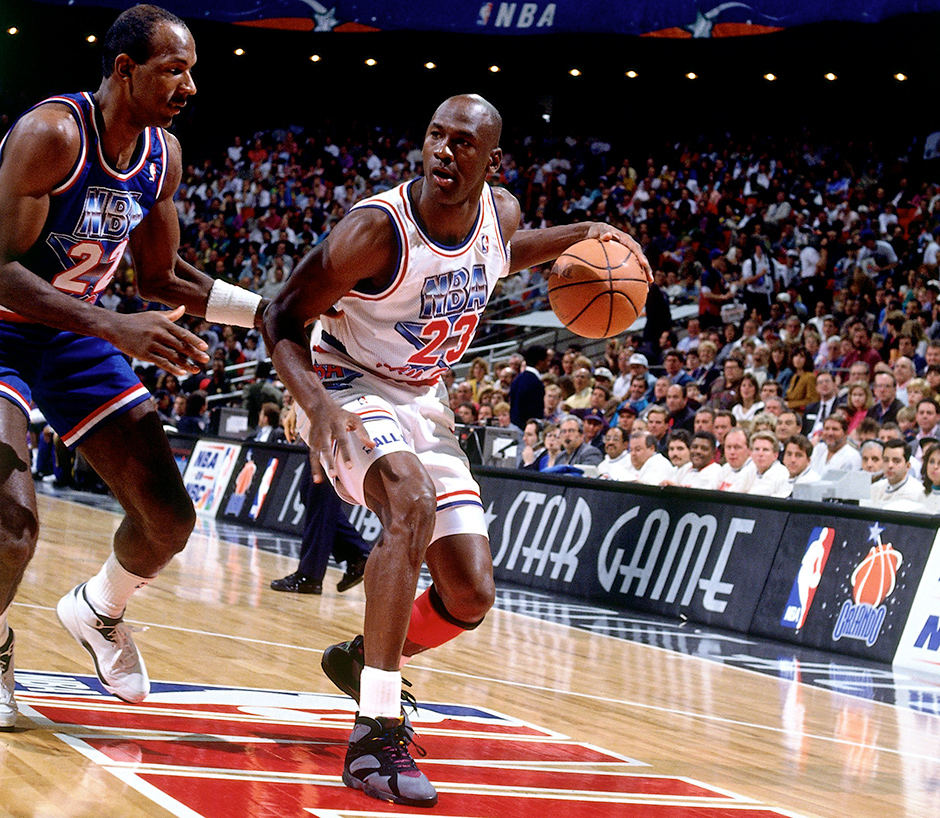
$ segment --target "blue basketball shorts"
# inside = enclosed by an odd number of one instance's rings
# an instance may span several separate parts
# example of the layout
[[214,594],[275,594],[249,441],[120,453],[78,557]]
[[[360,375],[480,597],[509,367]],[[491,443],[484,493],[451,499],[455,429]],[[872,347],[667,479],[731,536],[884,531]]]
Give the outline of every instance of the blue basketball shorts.
[[113,346],[102,339],[65,332],[34,324],[0,321],[0,396],[18,406],[28,418],[32,400],[43,413],[47,421],[69,448],[77,446],[103,423],[147,400],[150,396],[123,355]]

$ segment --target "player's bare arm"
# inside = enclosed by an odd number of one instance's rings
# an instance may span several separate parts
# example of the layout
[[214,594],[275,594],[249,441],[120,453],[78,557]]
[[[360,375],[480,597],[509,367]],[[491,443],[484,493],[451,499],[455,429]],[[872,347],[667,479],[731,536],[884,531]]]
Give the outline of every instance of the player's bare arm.
[[319,483],[324,476],[317,460],[322,457],[330,474],[336,473],[332,445],[336,442],[341,460],[349,462],[349,432],[354,432],[360,443],[370,448],[373,444],[360,419],[355,415],[339,408],[328,395],[314,371],[304,329],[310,323],[329,310],[358,284],[381,288],[393,274],[396,262],[395,240],[387,215],[376,210],[362,209],[348,215],[333,230],[327,240],[310,252],[297,266],[280,294],[266,309],[263,324],[264,337],[277,373],[311,421],[310,446],[314,479]]
[[123,315],[105,310],[61,292],[24,266],[21,260],[39,237],[49,211],[49,195],[71,172],[79,157],[80,139],[76,122],[64,107],[49,103],[23,117],[8,137],[0,170],[0,304],[29,320],[62,330],[103,338],[133,357],[153,363],[179,375],[200,370],[192,361],[207,360],[204,341],[173,323],[182,316],[182,311],[162,314]]
[[[130,244],[138,276],[138,288],[142,298],[175,307],[183,305],[189,315],[206,316],[213,289],[220,286],[215,279],[182,260],[178,254],[180,239],[179,221],[173,200],[182,178],[181,150],[178,140],[170,134],[166,134],[168,151],[166,180],[160,198],[142,222],[131,234]],[[242,304],[242,315],[228,316],[238,319],[239,326],[260,325],[265,304],[246,291],[236,292],[229,290],[228,295]],[[222,290],[232,286],[221,282]]]
[[616,241],[626,246],[637,256],[650,282],[653,281],[652,270],[640,246],[631,235],[608,224],[586,222],[539,229],[519,230],[520,207],[514,196],[504,189],[496,188],[494,192],[504,237],[511,242],[511,272],[516,272],[557,259],[572,244],[585,239],[594,238],[604,241]]

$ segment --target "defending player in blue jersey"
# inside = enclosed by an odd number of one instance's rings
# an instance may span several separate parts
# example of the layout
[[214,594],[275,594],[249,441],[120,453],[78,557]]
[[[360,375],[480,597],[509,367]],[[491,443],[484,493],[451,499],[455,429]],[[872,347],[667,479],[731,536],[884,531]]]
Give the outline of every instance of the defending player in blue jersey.
[[[183,173],[179,143],[164,130],[196,91],[191,72],[196,60],[194,40],[182,20],[157,7],[141,5],[120,14],[104,40],[103,79],[96,93],[66,94],[43,101],[21,117],[0,145],[0,582],[0,729],[14,726],[17,711],[13,695],[13,633],[6,622],[11,601],[35,547],[38,532],[37,509],[26,444],[29,403],[34,400],[66,444],[79,449],[120,501],[127,514],[114,536],[113,553],[97,575],[62,598],[56,612],[69,633],[92,654],[97,673],[108,690],[126,701],[141,701],[150,690],[146,669],[122,617],[131,593],[147,584],[185,545],[196,519],[153,403],[121,352],[179,375],[196,371],[208,358],[203,341],[174,323],[187,311],[220,323],[252,326],[260,309],[261,297],[204,275],[178,258],[179,226],[173,198]],[[94,306],[128,245],[133,256],[139,292],[145,298],[175,307],[172,311],[122,315]]]

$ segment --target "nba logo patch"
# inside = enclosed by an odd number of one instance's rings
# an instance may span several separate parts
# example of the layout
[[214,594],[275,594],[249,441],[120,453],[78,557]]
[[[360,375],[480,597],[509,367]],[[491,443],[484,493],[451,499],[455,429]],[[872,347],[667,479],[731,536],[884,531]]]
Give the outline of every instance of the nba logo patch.
[[489,238],[486,234],[481,237],[481,246],[482,252],[487,253],[489,248]]
[[785,611],[781,620],[781,626],[798,630],[802,628],[812,603],[834,540],[835,532],[833,528],[825,527],[815,527],[811,533],[796,577],[793,583]]

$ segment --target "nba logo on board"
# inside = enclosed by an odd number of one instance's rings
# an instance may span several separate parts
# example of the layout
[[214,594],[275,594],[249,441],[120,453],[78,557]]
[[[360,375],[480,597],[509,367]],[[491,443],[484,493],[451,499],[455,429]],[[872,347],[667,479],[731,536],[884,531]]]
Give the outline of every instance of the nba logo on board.
[[781,626],[799,630],[804,625],[831,550],[835,534],[834,528],[825,527],[815,527],[810,534],[797,576],[794,580],[781,622]]

